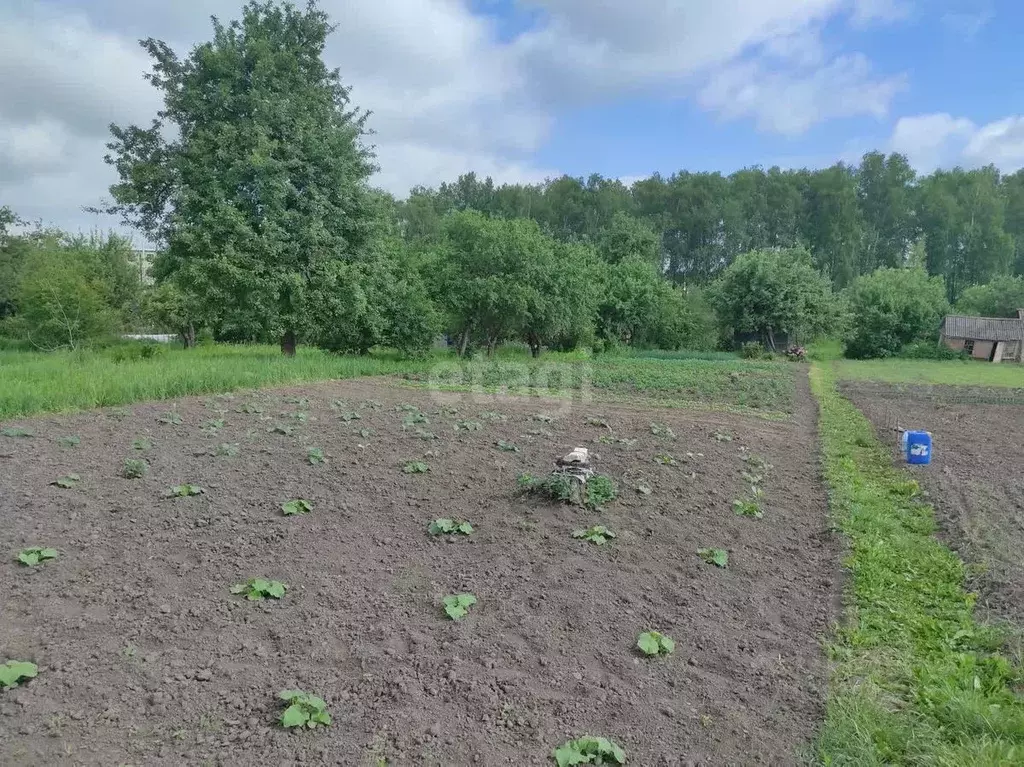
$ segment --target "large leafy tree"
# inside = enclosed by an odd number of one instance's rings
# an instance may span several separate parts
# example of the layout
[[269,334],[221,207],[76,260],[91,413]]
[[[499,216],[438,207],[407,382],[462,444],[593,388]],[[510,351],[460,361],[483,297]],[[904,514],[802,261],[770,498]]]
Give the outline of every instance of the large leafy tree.
[[370,151],[362,144],[366,114],[353,107],[338,72],[327,69],[321,57],[332,26],[313,2],[301,10],[288,3],[261,1],[246,4],[241,20],[225,24],[213,19],[213,38],[180,59],[166,43],[151,38],[141,43],[154,61],[149,80],[163,95],[164,107],[149,127],[113,127],[108,159],[121,176],[111,192],[124,219],[167,247],[166,266],[182,290],[197,298],[207,324],[244,339],[279,338],[284,352],[293,354],[298,337],[320,334],[318,304],[330,290],[359,291],[346,283],[360,275],[356,265],[373,233],[381,210],[365,184],[374,168]]
[[894,267],[903,265],[909,250],[917,235],[915,187],[916,174],[904,155],[897,154],[885,155],[879,152],[870,152],[864,156],[857,172],[857,194],[863,221],[860,252],[859,273],[868,273],[880,266]]
[[902,269],[882,268],[869,275],[861,276],[853,283],[848,292],[850,319],[846,340],[846,355],[853,358],[883,357],[896,355],[906,345],[914,341],[936,339],[942,317],[948,310],[945,288],[942,277],[931,277],[921,268]]
[[964,291],[956,305],[957,311],[970,315],[1001,318],[1015,318],[1019,310],[1024,309],[1024,276],[1012,277],[1005,276],[997,278],[985,285],[973,286]]
[[858,204],[856,180],[851,169],[842,163],[832,167],[809,175],[805,192],[805,201],[803,223],[803,237],[818,266],[831,280],[833,285],[838,288],[845,286],[858,274],[859,247],[861,238],[862,220]]
[[828,279],[816,269],[809,254],[798,248],[755,251],[740,255],[724,272],[718,281],[709,289],[709,298],[721,322],[735,333],[758,335],[763,343],[774,348],[776,335],[785,333],[790,337],[808,338],[829,330],[836,324],[837,312]]

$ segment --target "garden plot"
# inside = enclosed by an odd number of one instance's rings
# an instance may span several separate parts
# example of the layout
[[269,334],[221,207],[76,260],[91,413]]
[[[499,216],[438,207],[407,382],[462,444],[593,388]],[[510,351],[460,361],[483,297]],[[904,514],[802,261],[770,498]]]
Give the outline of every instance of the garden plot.
[[[38,675],[0,693],[0,762],[7,764],[274,764],[295,762],[382,765],[550,764],[553,750],[585,735],[609,738],[633,765],[796,763],[822,715],[825,668],[820,642],[836,615],[837,565],[818,478],[813,406],[802,382],[793,419],[777,423],[739,416],[524,398],[491,400],[428,392],[363,381],[190,400],[0,424],[0,500],[5,560],[0,566],[0,659],[32,663]],[[588,447],[594,470],[614,482],[585,506],[555,503],[537,483],[574,447]],[[54,555],[28,564],[16,558],[33,547]],[[576,742],[582,752],[612,744]],[[328,727],[284,729],[283,724],[324,724]]]
[[926,430],[933,434],[934,453],[931,465],[913,467],[914,474],[931,497],[947,541],[967,562],[979,565],[972,587],[980,592],[979,603],[995,616],[1024,620],[1024,562],[1019,554],[1024,547],[1024,458],[1021,453],[1021,436],[1024,432],[1024,390],[941,386],[900,386],[868,382],[843,384],[841,390],[873,422],[882,440],[897,450],[897,427]]

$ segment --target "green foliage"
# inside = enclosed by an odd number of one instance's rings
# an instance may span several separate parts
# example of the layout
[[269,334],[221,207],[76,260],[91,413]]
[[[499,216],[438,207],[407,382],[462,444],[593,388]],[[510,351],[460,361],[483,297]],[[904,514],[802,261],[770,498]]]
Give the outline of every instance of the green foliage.
[[516,453],[520,452],[520,448],[513,443],[501,440],[500,440],[495,443],[495,445],[498,449],[505,452],[509,452]]
[[317,447],[310,447],[307,451],[307,460],[309,464],[314,466],[322,464],[326,462],[326,458],[322,449]]
[[614,742],[602,737],[584,736],[577,739],[569,741],[552,751],[552,757],[558,767],[571,767],[575,765],[591,764],[598,765],[624,765],[626,761],[626,753]]
[[281,716],[279,722],[283,728],[302,728],[313,729],[319,726],[329,726],[332,720],[327,710],[326,702],[321,698],[299,690],[284,690],[279,693],[279,698],[284,701],[287,705]]
[[596,545],[602,545],[609,540],[616,538],[616,534],[612,532],[604,526],[598,525],[585,529],[580,529],[573,532],[572,537],[578,539],[586,540]]
[[7,427],[0,430],[0,435],[10,438],[30,438],[34,436],[34,432],[28,429],[17,427]]
[[958,351],[934,340],[927,340],[909,343],[898,352],[898,357],[902,359],[921,359],[945,361],[964,359],[966,355],[962,351]]
[[479,417],[481,421],[503,422],[507,420],[507,416],[503,414],[493,411],[487,411],[480,413]]
[[77,447],[81,442],[81,438],[76,435],[67,436],[58,438],[57,442],[62,447]]
[[667,655],[673,653],[675,648],[675,642],[668,636],[656,631],[650,631],[639,634],[636,645],[639,650],[648,656]]
[[313,508],[309,501],[302,499],[294,499],[287,502],[283,503],[281,507],[284,515],[289,516],[305,514],[311,512]]
[[617,488],[613,480],[605,475],[597,474],[588,479],[584,486],[584,505],[592,509],[599,510],[618,496]]
[[473,527],[468,521],[442,518],[432,521],[428,527],[429,534],[434,536],[446,534],[451,535],[457,534],[466,535],[470,535],[473,531]]
[[69,489],[75,487],[81,480],[80,474],[70,473],[59,478],[53,482],[51,484],[64,489]]
[[846,334],[846,356],[857,359],[894,356],[905,346],[913,341],[937,339],[942,318],[949,309],[942,277],[930,277],[922,268],[907,269],[880,269],[872,274],[859,277],[850,288],[848,299],[851,315],[849,328]]
[[265,599],[281,599],[289,588],[284,584],[278,581],[259,578],[253,578],[246,582],[232,586],[230,592],[237,595],[242,594],[250,601],[259,601]]
[[427,473],[430,469],[429,465],[425,462],[421,460],[412,460],[405,462],[402,466],[402,471],[406,474],[420,474]]
[[436,439],[436,435],[434,433],[424,429],[417,429],[413,435],[422,440],[428,441]]
[[199,495],[204,492],[200,486],[192,484],[184,484],[170,488],[169,493],[171,497],[190,497]]
[[934,510],[913,492],[908,473],[893,466],[890,446],[879,443],[872,424],[836,390],[831,368],[815,365],[811,372],[812,389],[819,402],[822,457],[832,519],[847,540],[846,618],[839,624],[831,653],[834,665],[824,724],[818,737],[816,760],[825,765],[913,764],[917,765],[1016,764],[1024,737],[1024,703],[1018,691],[1023,672],[1018,655],[1002,655],[1007,635],[975,618],[975,595],[965,591],[965,564],[938,539]]
[[240,446],[236,443],[221,443],[216,449],[216,455],[222,457],[235,457],[239,455],[240,451]]
[[469,420],[463,420],[456,423],[455,430],[471,431],[479,431],[483,429],[483,424],[477,421]]
[[164,413],[157,419],[159,423],[170,425],[179,425],[183,423],[183,420],[180,414],[176,411],[171,410]]
[[728,564],[728,553],[726,550],[714,548],[700,548],[697,553],[706,563],[714,565],[721,568],[726,568]]
[[126,459],[123,464],[122,476],[127,479],[138,479],[143,477],[147,474],[149,466],[145,460],[141,459]]
[[132,448],[139,451],[148,451],[152,448],[152,444],[149,439],[143,438],[138,438],[134,440],[133,439]]
[[205,431],[215,433],[226,425],[226,421],[223,419],[210,419],[205,422],[201,428]]
[[653,435],[674,440],[676,436],[673,430],[665,424],[659,423],[650,423],[650,430]]
[[357,420],[361,420],[362,418],[361,414],[352,410],[351,412],[347,412],[341,415],[340,419],[345,422],[351,422]]
[[412,426],[420,424],[424,425],[429,424],[429,418],[424,414],[418,411],[414,411],[407,414],[403,420],[403,429],[406,429]]
[[36,677],[38,673],[38,669],[37,665],[30,662],[9,660],[0,666],[0,689],[11,689],[17,687],[22,682]]
[[1016,318],[1018,309],[1024,308],[1024,274],[1014,277],[1006,276],[998,277],[986,284],[969,287],[962,294],[956,304],[956,310],[961,314],[999,318]]
[[711,288],[709,298],[720,320],[735,333],[754,333],[764,344],[774,347],[775,334],[787,333],[790,338],[809,338],[828,332],[838,321],[836,306],[828,280],[816,270],[807,251],[796,249],[754,251],[738,256]]
[[747,499],[740,499],[734,500],[733,505],[734,511],[737,515],[752,518],[759,519],[763,518],[764,513],[761,507],[759,497],[754,497]]
[[468,593],[462,593],[455,595],[450,595],[443,598],[443,608],[448,617],[455,621],[459,620],[468,614],[468,608],[476,604],[478,600],[475,595]]
[[17,561],[26,566],[32,567],[49,560],[55,559],[59,556],[59,552],[53,548],[30,547],[20,551],[17,557]]
[[654,458],[655,462],[664,465],[674,466],[679,464],[671,454],[662,452],[655,455]]
[[766,351],[764,346],[759,341],[750,341],[742,344],[740,348],[740,356],[744,359],[749,359],[753,360],[762,359],[766,356]]

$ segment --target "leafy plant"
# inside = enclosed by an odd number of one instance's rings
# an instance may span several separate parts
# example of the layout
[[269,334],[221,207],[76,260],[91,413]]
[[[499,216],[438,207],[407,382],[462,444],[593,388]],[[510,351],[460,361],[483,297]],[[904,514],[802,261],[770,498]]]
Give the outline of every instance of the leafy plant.
[[82,440],[77,435],[63,436],[57,440],[58,444],[62,447],[75,447],[79,445]]
[[9,660],[4,664],[0,666],[0,688],[9,689],[17,687],[22,681],[36,677],[38,673],[38,667],[34,664],[29,662]]
[[757,500],[747,499],[738,499],[733,502],[734,511],[737,515],[752,518],[759,519],[763,517],[763,512]]
[[591,417],[586,418],[586,424],[590,426],[609,428],[609,424],[607,420],[601,418]]
[[278,581],[259,578],[254,578],[244,583],[233,585],[230,590],[232,594],[243,594],[249,601],[256,601],[269,598],[276,599],[282,598],[286,592],[288,587],[284,584]]
[[279,698],[288,704],[280,718],[280,725],[285,728],[304,728],[313,729],[319,726],[327,726],[331,724],[331,717],[327,710],[326,703],[323,699],[299,690],[284,690],[279,693]]
[[240,451],[240,446],[236,443],[221,443],[216,449],[216,455],[224,457],[235,457],[239,455]]
[[495,443],[498,449],[507,452],[511,452],[516,453],[520,452],[520,448],[513,443],[501,440],[500,440]]
[[746,471],[741,471],[741,477],[752,486],[758,486],[764,481],[764,475],[757,473],[757,474]]
[[309,402],[308,398],[302,397],[303,398],[293,397],[287,397],[282,400],[286,404],[293,405],[297,407],[304,408],[309,406]]
[[246,414],[262,414],[265,409],[254,403],[247,403],[236,409],[234,412]]
[[304,423],[308,421],[308,413],[301,411],[294,412],[285,412],[280,415],[286,417],[291,418],[301,423]]
[[721,568],[727,567],[728,563],[728,553],[726,550],[714,548],[700,548],[697,553],[706,563],[714,565]]
[[311,512],[313,508],[311,503],[304,499],[294,499],[287,502],[283,503],[281,507],[284,515],[288,516],[304,514]]
[[75,487],[81,480],[80,474],[70,473],[59,478],[53,482],[51,484],[64,489],[69,489]]
[[340,416],[340,419],[345,422],[350,422],[363,419],[360,413],[354,411],[350,411],[345,413]]
[[138,479],[144,477],[148,470],[148,463],[142,459],[126,459],[123,464],[122,477],[129,479]]
[[676,459],[671,455],[667,453],[659,453],[654,456],[654,460],[659,464],[673,466],[677,465]]
[[420,439],[428,441],[436,439],[436,435],[434,433],[424,429],[416,429],[415,436]]
[[181,416],[177,411],[167,411],[157,419],[160,423],[172,425],[179,425],[183,423]]
[[410,474],[418,474],[427,473],[430,467],[426,462],[419,460],[412,460],[404,463],[402,467],[403,473]]
[[347,408],[348,404],[346,400],[338,399],[334,399],[329,406],[333,410],[343,410]]
[[475,595],[468,593],[447,596],[443,598],[443,605],[445,613],[453,620],[457,621],[464,617],[468,614],[468,608],[476,604],[478,600]]
[[310,447],[307,451],[307,460],[309,464],[314,466],[322,464],[326,462],[326,458],[322,449],[317,447]]
[[184,484],[172,487],[169,492],[172,497],[185,497],[196,496],[202,494],[203,490],[200,486],[193,484]]
[[590,528],[577,530],[572,533],[572,537],[578,539],[586,540],[597,545],[602,545],[609,540],[616,538],[616,534],[610,531],[605,526],[597,525]]
[[17,561],[27,566],[32,567],[49,560],[55,559],[59,556],[59,552],[53,548],[30,547],[20,551],[17,557]]
[[485,421],[504,421],[508,420],[506,415],[493,411],[487,411],[480,413],[479,418]]
[[395,407],[395,410],[401,412],[419,412],[419,408],[414,405],[406,403],[401,403]]
[[538,480],[531,474],[525,472],[518,475],[516,480],[517,486],[521,491],[529,491],[534,487]]
[[727,433],[720,432],[716,432],[712,435],[714,439],[719,442],[730,442],[733,440],[733,436]]
[[431,535],[454,534],[470,535],[473,531],[472,525],[467,521],[444,518],[440,518],[432,522],[428,527],[428,531]]
[[368,400],[364,401],[363,406],[369,409],[378,410],[382,408],[382,404],[378,401],[373,399]]
[[600,765],[624,765],[626,761],[626,755],[623,749],[610,740],[602,737],[584,736],[575,740],[571,740],[553,750],[552,756],[558,767],[571,767],[575,765],[591,764]]
[[152,448],[152,444],[149,439],[143,438],[138,438],[133,441],[132,446],[133,449],[141,451],[147,451]]
[[375,435],[375,431],[373,429],[363,428],[365,429],[360,429],[358,433],[360,437],[364,438],[364,439]]
[[664,424],[655,422],[650,424],[650,430],[653,435],[670,439],[675,439],[676,435],[671,428]]
[[654,656],[662,654],[671,654],[675,648],[675,642],[669,637],[657,631],[650,631],[639,634],[636,645],[643,653],[650,656]]
[[206,421],[202,427],[203,430],[212,432],[216,432],[225,426],[226,422],[224,419],[212,419]]
[[471,431],[479,431],[483,429],[483,424],[477,421],[469,420],[463,420],[456,423],[456,430]]
[[612,479],[605,475],[599,474],[589,477],[584,486],[584,505],[599,511],[604,505],[617,498],[617,488]]
[[0,432],[3,436],[11,438],[29,438],[34,436],[34,432],[30,430],[18,427],[8,427],[0,430]]
[[763,475],[767,475],[773,467],[766,459],[758,454],[743,452],[740,458],[751,467]]

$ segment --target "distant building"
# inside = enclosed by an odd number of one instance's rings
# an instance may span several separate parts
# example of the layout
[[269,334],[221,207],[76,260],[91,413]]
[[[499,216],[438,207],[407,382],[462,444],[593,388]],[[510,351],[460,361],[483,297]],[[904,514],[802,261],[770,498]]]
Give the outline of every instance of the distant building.
[[1024,309],[1018,309],[1016,318],[988,318],[968,316],[949,315],[944,319],[940,334],[940,342],[952,349],[963,352],[974,358],[997,363],[1004,361],[1024,362]]

